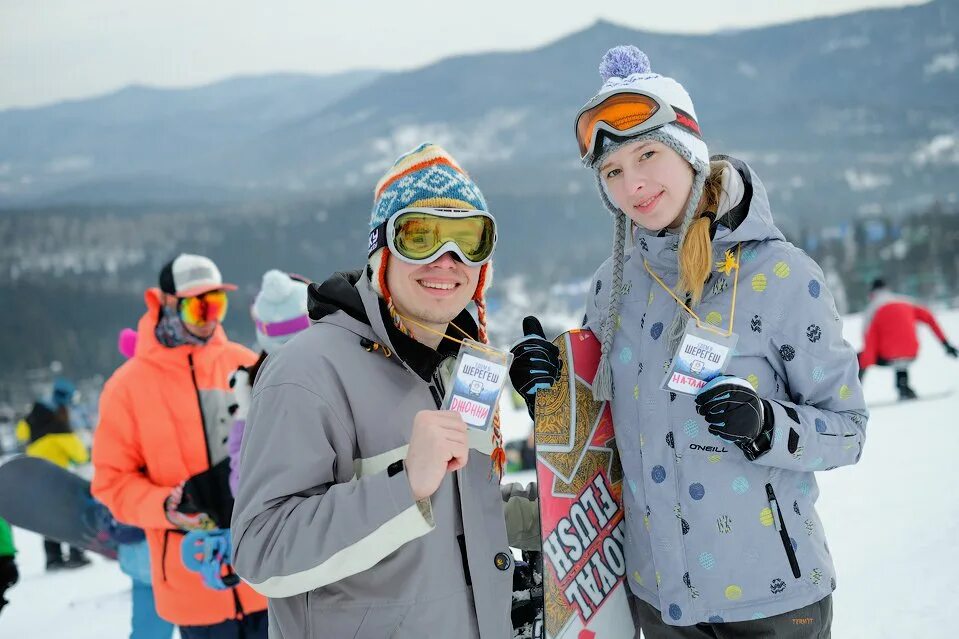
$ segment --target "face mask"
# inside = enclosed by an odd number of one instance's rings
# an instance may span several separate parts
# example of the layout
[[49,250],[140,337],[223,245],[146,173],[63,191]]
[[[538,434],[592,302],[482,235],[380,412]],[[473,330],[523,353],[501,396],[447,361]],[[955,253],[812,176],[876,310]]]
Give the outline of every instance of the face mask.
[[185,327],[176,309],[170,309],[164,306],[155,330],[155,334],[158,341],[164,346],[170,348],[185,345],[204,345],[209,339],[204,339],[190,333]]

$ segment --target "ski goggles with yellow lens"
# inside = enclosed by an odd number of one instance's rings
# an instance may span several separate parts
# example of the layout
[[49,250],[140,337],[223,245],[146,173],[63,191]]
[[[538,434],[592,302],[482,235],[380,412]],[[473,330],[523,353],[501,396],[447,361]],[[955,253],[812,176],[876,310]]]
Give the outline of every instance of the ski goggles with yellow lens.
[[222,322],[226,314],[228,306],[227,292],[220,290],[214,290],[195,296],[180,299],[178,305],[178,313],[183,322],[192,326],[201,327],[214,322]]
[[582,161],[589,167],[596,157],[599,134],[603,132],[622,138],[632,137],[672,123],[701,139],[701,132],[698,124],[692,116],[678,108],[670,105],[655,95],[633,89],[622,89],[598,95],[589,101],[578,113],[574,125],[574,129]]
[[405,262],[418,265],[431,263],[447,252],[454,252],[462,262],[470,266],[480,266],[491,259],[497,239],[495,218],[489,213],[481,210],[414,207],[400,210],[371,232],[369,246],[370,255],[381,248],[388,247],[392,253]]

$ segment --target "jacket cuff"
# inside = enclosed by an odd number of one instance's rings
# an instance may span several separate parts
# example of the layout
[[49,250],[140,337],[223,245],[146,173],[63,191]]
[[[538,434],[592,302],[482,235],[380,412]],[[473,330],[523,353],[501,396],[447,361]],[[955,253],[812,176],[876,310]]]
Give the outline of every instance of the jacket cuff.
[[435,525],[432,512],[431,501],[428,497],[418,501],[414,500],[405,466],[403,471],[387,477],[387,488],[398,513],[405,511],[415,504],[424,524],[431,530]]
[[165,504],[166,500],[170,493],[170,489],[158,487],[142,500],[140,512],[141,514],[140,521],[130,523],[142,528],[148,528],[170,530],[177,528],[167,518]]
[[[789,428],[788,424],[792,422],[784,413],[780,414],[783,409],[779,402],[762,400],[766,415],[763,431],[754,443],[752,456],[744,451],[752,462],[762,457],[762,465],[788,467],[795,463],[795,459],[788,449]],[[775,424],[786,424],[784,428],[777,428]]]

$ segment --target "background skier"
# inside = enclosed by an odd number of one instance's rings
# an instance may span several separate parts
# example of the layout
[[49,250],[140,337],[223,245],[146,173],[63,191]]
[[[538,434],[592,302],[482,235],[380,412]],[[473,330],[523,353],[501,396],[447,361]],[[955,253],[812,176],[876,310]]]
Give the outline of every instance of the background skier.
[[882,279],[876,279],[872,284],[869,304],[863,315],[864,345],[858,356],[861,380],[869,366],[875,365],[892,367],[895,372],[895,384],[900,400],[916,399],[917,395],[909,384],[908,369],[919,354],[918,323],[926,324],[934,333],[950,357],[957,358],[959,352],[948,340],[931,311],[908,298],[891,293]]

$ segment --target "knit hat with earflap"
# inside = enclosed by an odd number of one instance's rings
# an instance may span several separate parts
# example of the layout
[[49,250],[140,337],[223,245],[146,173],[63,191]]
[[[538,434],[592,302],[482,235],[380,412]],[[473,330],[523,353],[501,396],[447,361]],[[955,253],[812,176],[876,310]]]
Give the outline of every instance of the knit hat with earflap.
[[598,69],[604,82],[597,96],[613,94],[619,91],[633,89],[652,94],[672,106],[679,117],[691,119],[690,126],[682,127],[673,122],[632,137],[611,136],[601,132],[598,142],[601,146],[590,166],[594,171],[601,198],[614,217],[615,230],[612,254],[612,284],[609,288],[609,300],[602,333],[602,354],[593,390],[596,400],[608,400],[612,398],[612,374],[609,359],[622,284],[624,257],[627,235],[630,231],[630,218],[615,205],[607,191],[599,169],[610,154],[623,146],[639,141],[658,141],[672,149],[690,164],[694,173],[690,196],[684,211],[679,240],[681,244],[695,215],[709,171],[709,155],[706,143],[690,130],[698,128],[694,106],[687,92],[677,80],[651,72],[649,58],[638,47],[628,45],[611,48],[604,56]]
[[257,341],[262,350],[269,353],[288,341],[298,333],[310,326],[310,321],[307,309],[307,292],[308,286],[307,281],[276,269],[265,272],[263,278],[261,288],[256,297],[251,311],[256,327]]
[[[488,211],[485,199],[478,187],[447,151],[433,143],[425,143],[398,158],[376,186],[370,224],[371,235],[396,212],[409,207],[446,208]],[[385,301],[394,324],[401,332],[410,335],[394,305],[387,284],[386,274],[391,253],[387,247],[379,248],[371,241],[368,270],[372,287]],[[477,309],[478,338],[482,343],[488,342],[485,293],[492,282],[492,260],[481,266],[476,289],[472,297]],[[492,470],[501,480],[504,468],[505,457],[498,409],[493,420]]]
[[[485,199],[478,187],[447,151],[433,143],[425,143],[398,158],[376,185],[370,227],[371,234],[395,213],[408,207],[449,208],[488,211]],[[388,248],[378,248],[369,255],[369,273],[372,287],[387,303],[395,323],[401,331],[408,332],[396,314],[386,282],[386,272],[390,255]],[[492,262],[487,262],[481,269],[476,290],[472,298],[477,307],[480,340],[486,342],[486,312],[485,293],[492,281]]]

